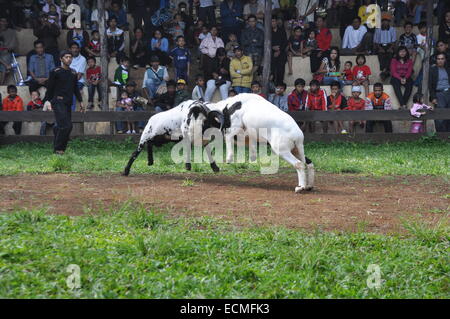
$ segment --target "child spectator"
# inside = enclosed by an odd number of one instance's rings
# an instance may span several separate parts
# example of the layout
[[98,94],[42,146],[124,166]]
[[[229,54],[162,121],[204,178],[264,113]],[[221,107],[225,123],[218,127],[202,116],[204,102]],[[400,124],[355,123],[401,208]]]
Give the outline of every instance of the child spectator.
[[[17,94],[17,87],[14,85],[9,85],[7,88],[8,97],[4,98],[2,103],[3,111],[24,111],[23,102],[23,101]],[[20,121],[15,121],[13,124],[13,128],[16,135],[20,135],[22,127],[22,122]],[[1,122],[0,129],[2,132],[7,122]]]
[[97,89],[98,95],[98,100],[100,105],[102,98],[100,85],[101,75],[101,67],[96,65],[96,59],[93,57],[89,57],[87,61],[88,67],[86,71],[86,75],[88,90],[88,104],[87,109],[93,109],[94,105],[93,101],[94,101],[95,90]]
[[[343,110],[347,108],[347,100],[341,93],[341,86],[339,82],[336,81],[331,84],[331,94],[328,96],[327,101],[328,106],[330,110],[335,111]],[[348,132],[344,129],[342,121],[334,121],[334,125],[335,127],[336,133],[346,134]]]
[[[413,97],[413,106],[410,111],[411,115],[418,118],[426,111],[424,110],[430,110],[433,108],[423,103],[423,95],[419,93],[416,93]],[[411,124],[410,133],[422,133],[426,131],[426,121],[420,120],[414,120]]]
[[275,90],[275,94],[270,95],[268,100],[273,104],[283,111],[287,112],[288,110],[288,98],[289,97],[284,94],[287,87],[285,83],[278,83],[276,86]]
[[174,66],[176,71],[176,79],[183,79],[187,81],[189,76],[190,62],[190,54],[189,50],[185,46],[185,39],[183,36],[179,36],[176,41],[177,45],[171,52],[170,56],[174,62]]
[[73,42],[79,43],[78,44],[81,50],[81,52],[84,56],[88,56],[86,49],[87,46],[90,42],[89,35],[87,31],[84,31],[80,28],[75,28],[67,32],[66,41],[68,47],[70,47]]
[[[366,105],[366,101],[364,99],[360,98],[362,91],[360,86],[353,86],[352,89],[352,97],[349,98],[347,103],[348,105],[347,110],[356,111],[365,110]],[[350,133],[354,133],[354,125],[359,123],[360,127],[363,128],[365,124],[364,121],[350,121],[349,124],[349,131]]]
[[318,46],[316,38],[316,31],[314,30],[309,30],[307,33],[308,36],[307,39],[301,42],[301,49],[302,57],[310,56],[313,51],[317,50]]
[[301,46],[303,39],[302,34],[302,30],[299,26],[294,29],[293,35],[289,38],[288,43],[288,66],[289,70],[288,74],[291,75],[293,74],[292,63],[294,55],[295,56],[302,56],[303,58],[302,50],[302,46]]
[[192,99],[195,100],[205,101],[205,90],[206,92],[205,78],[201,75],[197,75],[195,81],[196,81],[196,85],[193,90],[192,95]]
[[[317,80],[312,80],[310,83],[310,89],[307,95],[305,106],[307,110],[314,111],[327,111],[328,107],[327,102],[327,96],[325,90],[320,88],[320,82]],[[322,127],[323,133],[328,133],[328,124],[326,121],[322,121]],[[309,122],[309,128],[311,133],[315,133],[315,122]]]
[[[54,124],[56,123],[43,121],[42,123],[41,121],[40,134],[41,136],[45,136],[48,127],[52,128],[56,125]],[[47,101],[44,105],[42,111],[47,112],[51,112],[53,111],[51,105],[51,103]]]
[[422,60],[424,59],[425,55],[425,49],[427,41],[427,27],[426,22],[422,22],[418,24],[419,33],[417,36],[417,46],[418,44],[417,52],[420,56]]
[[86,47],[86,53],[89,55],[87,56],[96,57],[100,57],[101,55],[101,50],[100,35],[99,31],[95,30],[91,33],[92,38],[89,42]]
[[304,89],[306,84],[304,79],[300,78],[296,79],[294,84],[295,88],[288,97],[288,110],[291,111],[305,111],[305,108],[308,92]]
[[144,31],[142,27],[136,27],[134,30],[134,38],[131,43],[130,48],[130,55],[132,63],[134,69],[138,69],[140,67],[145,67],[148,61],[148,52],[147,42],[144,38]]
[[126,84],[128,83],[129,77],[129,64],[130,62],[128,57],[124,57],[121,62],[119,66],[117,68],[115,72],[114,79],[114,84],[118,86],[122,89],[125,88]]
[[[117,102],[117,108],[118,108],[122,111],[133,111],[134,106],[134,102],[133,101],[129,96],[127,91],[123,90],[121,93],[120,98]],[[128,120],[127,125],[127,130],[126,134],[136,134],[135,128],[134,127],[134,123]]]
[[410,22],[406,22],[404,26],[404,29],[405,33],[403,33],[400,37],[398,42],[398,46],[404,46],[408,49],[409,53],[412,58],[413,61],[415,61],[417,53],[417,48],[418,44],[417,40],[417,36],[412,32],[413,28],[413,24]]
[[342,73],[342,81],[343,85],[352,85],[354,81],[354,75],[353,77],[352,67],[353,65],[351,61],[346,61],[344,65],[344,69]]
[[174,17],[173,22],[171,26],[168,31],[172,36],[173,41],[177,41],[178,37],[184,37],[184,33],[186,26],[186,25],[182,18],[181,14],[177,13]]
[[233,89],[230,89],[228,93],[228,94],[229,97],[233,97],[237,95],[238,95],[237,91]]
[[186,81],[183,79],[179,79],[177,82],[177,89],[174,104],[175,107],[185,101],[189,100],[192,97],[186,89]]
[[150,56],[154,55],[158,57],[161,65],[166,66],[170,63],[171,60],[169,56],[169,42],[167,38],[163,36],[162,31],[160,30],[155,30],[153,34],[153,38],[151,39],[150,46]]
[[238,47],[239,45],[236,35],[234,33],[230,33],[228,37],[228,42],[225,46],[225,49],[227,53],[227,58],[228,56],[231,60],[234,56],[234,48]]
[[34,91],[32,92],[31,93],[31,100],[27,105],[27,111],[30,111],[39,110],[43,108],[43,103],[41,99],[40,100],[40,95],[38,91]]
[[195,38],[197,45],[201,45],[199,44],[207,37],[209,33],[209,29],[208,27],[204,25],[202,20],[198,20],[197,25],[196,31],[194,33]]
[[267,99],[267,96],[263,93],[261,91],[261,84],[257,81],[256,80],[251,83],[251,90],[253,94],[256,94],[266,99]]
[[57,24],[60,28],[61,26],[61,17],[58,11],[58,9],[56,5],[55,4],[51,4],[49,7],[49,10],[47,14],[48,18],[48,21],[51,23]]
[[117,18],[114,16],[110,18],[109,23],[108,22],[109,27],[106,32],[107,34],[107,42],[108,52],[110,57],[115,57],[118,64],[120,64],[120,60],[124,55],[125,42],[124,37],[124,31],[117,27]]
[[[383,92],[383,83],[374,83],[374,92],[369,94],[366,99],[366,110],[392,110],[392,104],[389,95]],[[385,133],[392,133],[392,125],[391,121],[366,121],[366,133],[372,133],[374,124],[378,122],[383,124],[384,126]]]
[[359,54],[356,59],[356,64],[353,69],[354,85],[359,86],[364,85],[366,97],[369,93],[369,76],[371,75],[371,71],[370,67],[366,65],[366,59],[364,55],[363,54]]

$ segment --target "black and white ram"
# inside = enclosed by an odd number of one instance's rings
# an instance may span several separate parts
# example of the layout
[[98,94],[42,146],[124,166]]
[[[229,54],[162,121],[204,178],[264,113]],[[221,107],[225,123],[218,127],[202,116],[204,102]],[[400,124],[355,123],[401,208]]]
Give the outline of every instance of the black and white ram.
[[[148,166],[153,165],[153,145],[158,147],[170,142],[183,140],[189,147],[185,147],[186,153],[186,161],[185,165],[187,170],[191,170],[191,146],[192,142],[191,137],[194,126],[198,125],[199,129],[204,130],[211,127],[215,127],[219,129],[223,129],[224,119],[222,113],[218,111],[211,111],[205,102],[189,100],[182,103],[178,106],[164,112],[157,113],[150,118],[142,134],[137,148],[131,156],[124,170],[123,175],[128,176],[132,165],[147,143],[148,157]],[[219,169],[212,156],[208,144],[205,146],[212,170],[217,173]]]

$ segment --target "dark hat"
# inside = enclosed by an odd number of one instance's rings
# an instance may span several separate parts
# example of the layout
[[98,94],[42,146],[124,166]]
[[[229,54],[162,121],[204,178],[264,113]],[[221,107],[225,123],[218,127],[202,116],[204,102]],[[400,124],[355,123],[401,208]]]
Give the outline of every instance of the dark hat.
[[159,60],[158,56],[154,55],[150,57],[150,63],[156,62],[160,62],[160,58]]
[[72,52],[68,50],[64,50],[60,52],[60,58],[62,58],[66,55],[70,55],[73,56]]
[[236,52],[238,50],[243,51],[242,47],[238,46],[235,46],[233,50],[233,52]]

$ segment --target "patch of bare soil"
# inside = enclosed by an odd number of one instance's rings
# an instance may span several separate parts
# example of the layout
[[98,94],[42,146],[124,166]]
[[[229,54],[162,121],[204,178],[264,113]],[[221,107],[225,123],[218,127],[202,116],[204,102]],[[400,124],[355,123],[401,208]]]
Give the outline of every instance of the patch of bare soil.
[[0,211],[10,212],[18,208],[28,208],[47,207],[51,214],[81,215],[89,211],[94,212],[99,207],[108,207],[127,200],[139,201],[149,207],[161,209],[171,216],[212,216],[222,218],[238,225],[280,225],[292,228],[335,230],[362,230],[380,233],[398,232],[401,228],[401,217],[418,217],[432,224],[445,216],[449,209],[450,202],[448,198],[449,186],[443,179],[435,177],[387,177],[379,178],[319,173],[316,177],[316,188],[311,192],[295,194],[296,173],[272,175],[244,175],[236,176],[185,174],[169,175],[132,175],[128,177],[117,175],[104,175],[100,176],[53,174],[45,175],[27,175],[0,177]]

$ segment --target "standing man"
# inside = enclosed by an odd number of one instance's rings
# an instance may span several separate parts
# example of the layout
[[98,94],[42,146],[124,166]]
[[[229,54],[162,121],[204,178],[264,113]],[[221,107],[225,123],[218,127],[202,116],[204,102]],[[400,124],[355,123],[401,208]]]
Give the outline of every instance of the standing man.
[[[446,62],[446,57],[445,53],[439,53],[436,57],[436,65],[430,68],[430,78],[429,82],[430,94],[430,99],[434,105],[438,108],[450,108],[450,68]],[[435,126],[437,132],[450,132],[450,120],[435,120]]]
[[81,94],[77,86],[78,78],[76,71],[75,71],[70,68],[73,58],[71,51],[62,51],[60,55],[61,67],[58,67],[50,73],[46,94],[43,102],[50,102],[55,115],[56,123],[54,130],[54,152],[59,155],[63,155],[66,149],[72,128],[71,113],[71,108],[72,100],[74,93],[80,104],[80,108],[83,112],[84,108]]

